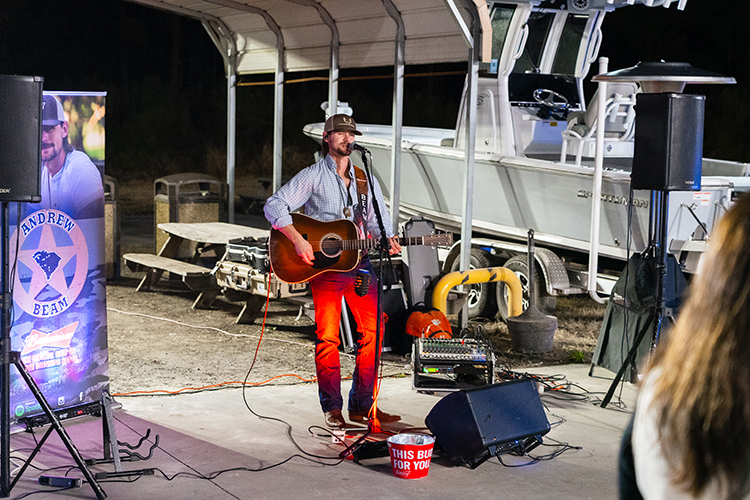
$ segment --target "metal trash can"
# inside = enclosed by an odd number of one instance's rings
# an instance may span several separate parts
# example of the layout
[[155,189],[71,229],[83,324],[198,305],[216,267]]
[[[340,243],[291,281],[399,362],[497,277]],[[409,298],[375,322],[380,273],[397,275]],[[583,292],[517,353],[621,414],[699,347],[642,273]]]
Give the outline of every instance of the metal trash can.
[[[179,173],[156,179],[154,185],[155,240],[156,244],[155,252],[158,254],[168,238],[167,234],[157,228],[160,223],[175,222],[187,223],[208,222],[222,222],[227,221],[225,211],[227,191],[225,182],[214,177],[196,173]],[[188,257],[192,255],[192,249],[180,249],[179,257]]]
[[104,209],[105,231],[105,248],[106,280],[118,280],[120,276],[121,235],[120,216],[117,199],[119,187],[116,179],[105,174],[103,183],[105,204]]

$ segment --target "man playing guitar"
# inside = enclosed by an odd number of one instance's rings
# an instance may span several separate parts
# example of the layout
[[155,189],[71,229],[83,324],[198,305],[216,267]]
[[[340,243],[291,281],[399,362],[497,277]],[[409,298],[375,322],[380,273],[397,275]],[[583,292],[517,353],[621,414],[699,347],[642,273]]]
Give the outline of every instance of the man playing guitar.
[[[309,266],[315,266],[315,252],[308,238],[295,227],[291,213],[304,205],[306,215],[323,222],[348,219],[356,225],[362,238],[381,238],[372,203],[378,203],[386,231],[391,231],[391,221],[377,180],[373,179],[374,193],[370,192],[365,181],[349,158],[356,135],[361,135],[354,120],[348,115],[338,114],[330,117],[325,123],[323,138],[324,158],[299,173],[269,198],[264,208],[265,214],[271,224],[291,241],[298,256]],[[341,315],[341,299],[344,297],[355,318],[360,336],[357,349],[355,370],[348,402],[349,420],[360,422],[376,417],[378,421],[385,423],[398,421],[401,417],[377,410],[377,415],[372,415],[373,393],[377,372],[374,365],[376,352],[375,337],[377,314],[377,279],[369,260],[365,255],[354,269],[343,272],[322,272],[310,280],[315,308],[316,331],[317,337],[315,358],[320,400],[328,428],[345,428],[347,423],[342,414],[343,404],[339,352],[339,326]],[[387,234],[391,255],[401,252],[401,246],[393,234]],[[370,275],[368,288],[362,286],[362,275]]]

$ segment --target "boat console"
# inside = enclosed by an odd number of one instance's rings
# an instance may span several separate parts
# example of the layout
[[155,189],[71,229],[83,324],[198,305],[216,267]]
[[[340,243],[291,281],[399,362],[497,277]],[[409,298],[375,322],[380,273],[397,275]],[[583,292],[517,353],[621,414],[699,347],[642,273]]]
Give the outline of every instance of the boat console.
[[539,89],[550,90],[564,97],[567,102],[564,110],[566,115],[568,110],[580,110],[580,102],[578,89],[574,78],[567,75],[561,75],[534,73],[512,73],[508,79],[509,98],[511,106],[522,107],[530,107],[538,109],[550,108],[544,105],[540,100],[534,97],[535,91]]

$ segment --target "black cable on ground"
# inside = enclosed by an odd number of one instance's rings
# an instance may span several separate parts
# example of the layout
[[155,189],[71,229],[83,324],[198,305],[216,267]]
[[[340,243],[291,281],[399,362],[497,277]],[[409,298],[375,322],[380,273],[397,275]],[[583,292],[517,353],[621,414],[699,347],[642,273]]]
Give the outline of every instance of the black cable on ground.
[[[336,464],[314,461],[317,463],[328,466],[334,466],[339,464],[344,460],[336,456],[331,457],[312,454],[307,452],[301,448],[292,435],[292,426],[287,422],[276,417],[264,416],[254,411],[249,404],[246,395],[247,382],[256,362],[265,327],[268,308],[270,300],[270,288],[269,286],[266,301],[266,312],[265,312],[260,336],[250,368],[248,370],[243,383],[242,395],[243,401],[247,409],[255,416],[260,419],[279,422],[285,426],[287,435],[292,444],[305,456],[301,458],[309,459],[306,457],[325,460],[336,460]],[[294,455],[283,462],[284,463],[294,457]]]

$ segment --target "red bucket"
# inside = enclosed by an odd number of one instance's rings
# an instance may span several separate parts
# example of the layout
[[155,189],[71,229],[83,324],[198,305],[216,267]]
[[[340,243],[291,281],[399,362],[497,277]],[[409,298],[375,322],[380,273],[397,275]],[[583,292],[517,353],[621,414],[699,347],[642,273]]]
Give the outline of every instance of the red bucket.
[[419,434],[403,433],[389,437],[387,441],[392,467],[393,474],[398,477],[409,479],[419,479],[427,476],[429,469],[434,443],[434,437],[423,434]]

